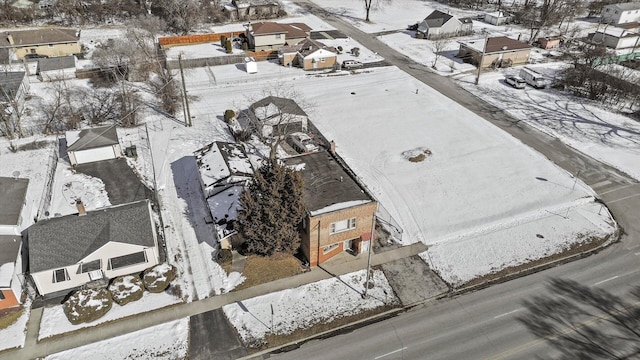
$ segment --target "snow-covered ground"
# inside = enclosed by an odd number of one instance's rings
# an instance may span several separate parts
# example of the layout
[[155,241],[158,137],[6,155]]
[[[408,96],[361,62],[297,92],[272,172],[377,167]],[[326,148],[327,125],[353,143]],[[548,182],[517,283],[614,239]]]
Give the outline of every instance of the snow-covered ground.
[[299,329],[309,328],[316,324],[328,323],[342,317],[356,315],[362,312],[383,306],[394,305],[399,303],[383,272],[379,270],[374,270],[372,280],[375,285],[372,289],[368,290],[367,297],[363,300],[364,285],[366,278],[366,269],[334,278],[328,279],[294,288],[268,294],[224,306],[223,310],[232,325],[236,328],[245,344],[260,345],[268,334],[287,335]]
[[188,350],[189,318],[184,318],[127,334],[47,356],[45,360],[86,359],[102,360],[123,359],[165,359],[170,360],[187,358]]
[[182,300],[165,292],[161,293],[153,293],[145,292],[143,296],[140,300],[132,302],[123,306],[113,303],[112,308],[101,318],[93,322],[74,325],[69,322],[63,310],[63,305],[44,308],[38,336],[38,340],[50,337],[56,335],[98,325],[109,321],[168,306],[182,302]]
[[58,160],[54,182],[52,188],[52,202],[49,211],[51,216],[62,216],[77,213],[76,200],[82,200],[86,210],[93,210],[105,207],[110,205],[104,184],[101,179],[89,176],[85,174],[75,172],[71,166],[63,160]]
[[20,317],[11,325],[3,329],[0,329],[0,351],[7,349],[20,347],[24,346],[27,322],[30,316],[31,300],[27,298],[27,301],[22,305],[24,309]]

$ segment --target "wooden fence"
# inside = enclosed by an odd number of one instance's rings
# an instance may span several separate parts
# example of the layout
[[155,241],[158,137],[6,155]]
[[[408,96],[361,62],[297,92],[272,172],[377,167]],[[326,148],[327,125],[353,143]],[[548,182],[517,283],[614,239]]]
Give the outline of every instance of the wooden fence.
[[206,34],[188,35],[180,36],[164,37],[158,38],[158,43],[162,49],[166,49],[174,46],[178,46],[194,44],[207,43],[220,41],[221,37],[224,36],[228,38],[232,38],[244,33],[245,32],[227,32],[225,33],[216,33]]

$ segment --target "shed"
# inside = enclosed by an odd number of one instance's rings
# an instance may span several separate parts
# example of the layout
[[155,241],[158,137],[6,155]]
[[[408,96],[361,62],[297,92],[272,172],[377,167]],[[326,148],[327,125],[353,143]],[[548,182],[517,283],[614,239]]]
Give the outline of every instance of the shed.
[[495,11],[497,12],[493,12],[487,13],[485,14],[484,21],[488,23],[493,25],[498,26],[504,25],[509,23],[512,21],[513,17],[511,14],[505,13],[501,11]]
[[84,129],[77,131],[67,131],[65,136],[67,141],[67,150],[70,163],[74,166],[80,164],[98,161],[118,158],[123,157],[117,134],[115,125]]
[[38,60],[36,74],[41,81],[52,81],[75,78],[76,70],[76,58],[72,55],[67,56],[50,58],[42,58]]

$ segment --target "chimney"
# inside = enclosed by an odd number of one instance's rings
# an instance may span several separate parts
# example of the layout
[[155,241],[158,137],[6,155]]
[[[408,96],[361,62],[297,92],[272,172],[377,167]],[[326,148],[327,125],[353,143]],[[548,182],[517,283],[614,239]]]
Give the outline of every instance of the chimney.
[[7,33],[7,39],[10,45],[15,45],[13,37],[10,33]]
[[82,216],[86,215],[86,211],[84,206],[80,198],[76,200],[76,205],[78,212],[78,216]]
[[336,141],[332,140],[330,142],[330,149],[329,149],[332,154],[335,154],[336,151],[335,146],[335,142]]

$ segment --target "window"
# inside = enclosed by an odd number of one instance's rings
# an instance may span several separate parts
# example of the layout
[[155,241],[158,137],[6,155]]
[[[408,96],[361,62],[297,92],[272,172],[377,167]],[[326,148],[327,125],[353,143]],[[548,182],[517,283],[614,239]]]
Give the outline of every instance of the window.
[[323,63],[325,62],[325,58],[320,58],[320,62]]
[[335,222],[330,224],[330,234],[333,234],[353,229],[356,227],[356,218],[350,218],[352,219],[342,220],[344,221]]
[[48,44],[49,49],[50,48],[53,48],[53,44]]
[[275,34],[275,38],[277,39],[281,39],[282,34]]
[[335,243],[337,244],[332,244],[323,248],[323,254],[325,255],[330,252],[336,249],[339,245],[339,243]]
[[93,271],[102,269],[101,268],[101,261],[102,260],[99,259],[85,263],[81,263],[80,266],[80,273],[87,273]]
[[134,265],[147,262],[146,255],[144,251],[134,253],[109,259],[109,269],[116,269]]
[[69,277],[66,269],[64,268],[62,269],[60,269],[54,270],[53,278],[53,282],[55,283],[62,282],[69,280]]

